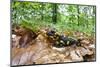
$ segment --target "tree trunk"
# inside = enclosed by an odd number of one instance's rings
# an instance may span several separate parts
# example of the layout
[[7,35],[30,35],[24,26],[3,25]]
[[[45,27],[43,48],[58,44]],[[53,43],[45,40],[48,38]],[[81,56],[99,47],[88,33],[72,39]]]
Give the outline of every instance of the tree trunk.
[[77,5],[77,13],[78,13],[77,17],[78,27],[80,25],[79,20],[79,13],[80,15],[79,9],[79,5]]
[[43,20],[43,17],[44,5],[45,4],[41,3],[41,20]]
[[53,13],[52,20],[54,24],[57,23],[57,4],[53,4],[52,8],[53,6]]

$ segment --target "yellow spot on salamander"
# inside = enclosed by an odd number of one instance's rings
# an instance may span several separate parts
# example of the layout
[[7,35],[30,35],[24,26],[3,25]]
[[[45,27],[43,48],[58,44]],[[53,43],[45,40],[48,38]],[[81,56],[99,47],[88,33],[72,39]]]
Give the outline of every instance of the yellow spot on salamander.
[[56,44],[59,44],[58,40],[57,42],[56,40]]
[[60,40],[60,43],[65,44],[64,41]]
[[67,41],[67,45],[69,45],[69,43],[71,42]]

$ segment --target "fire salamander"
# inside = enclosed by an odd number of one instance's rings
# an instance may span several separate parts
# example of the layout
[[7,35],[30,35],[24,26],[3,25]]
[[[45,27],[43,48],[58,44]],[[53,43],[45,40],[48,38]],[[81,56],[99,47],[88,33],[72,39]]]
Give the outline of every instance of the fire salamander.
[[48,37],[52,38],[52,40],[55,40],[53,44],[53,46],[60,48],[60,47],[64,47],[73,45],[80,46],[81,45],[80,42],[81,40],[80,39],[76,39],[62,35],[58,35],[55,31],[51,30],[52,31],[47,32]]

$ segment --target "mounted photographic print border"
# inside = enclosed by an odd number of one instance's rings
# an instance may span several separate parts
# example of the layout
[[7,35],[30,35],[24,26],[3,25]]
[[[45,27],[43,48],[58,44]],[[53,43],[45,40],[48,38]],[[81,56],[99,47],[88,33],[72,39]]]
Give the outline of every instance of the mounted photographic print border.
[[73,63],[88,62],[92,62],[96,61],[96,7],[97,6],[93,5],[73,4],[61,3],[41,2],[29,1],[11,1],[11,66],[20,66],[39,65],[54,64]]

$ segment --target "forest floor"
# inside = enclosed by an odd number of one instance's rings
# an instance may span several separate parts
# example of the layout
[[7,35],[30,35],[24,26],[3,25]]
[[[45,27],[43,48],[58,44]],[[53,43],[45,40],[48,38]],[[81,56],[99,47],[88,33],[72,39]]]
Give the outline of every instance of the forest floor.
[[[83,38],[81,46],[75,46],[71,45],[70,47],[70,45],[66,47],[57,48],[57,47],[52,46],[50,42],[47,38],[47,36],[45,36],[45,30],[41,30],[41,32],[33,39],[29,39],[33,36],[36,36],[33,34],[29,34],[30,31],[27,31],[29,33],[26,33],[22,35],[17,35],[20,33],[13,33],[12,36],[11,52],[11,57],[12,65],[25,65],[34,64],[32,65],[37,64],[46,64],[57,63],[72,62],[80,62],[95,61],[95,38],[93,37],[89,37],[83,34],[78,32],[74,32],[73,35],[73,36],[81,38]],[[30,42],[26,40],[31,40]],[[22,32],[26,31],[27,30],[25,30]],[[24,45],[19,45],[22,44]],[[25,44],[26,43],[28,44]]]

